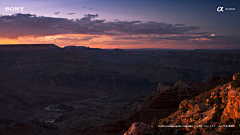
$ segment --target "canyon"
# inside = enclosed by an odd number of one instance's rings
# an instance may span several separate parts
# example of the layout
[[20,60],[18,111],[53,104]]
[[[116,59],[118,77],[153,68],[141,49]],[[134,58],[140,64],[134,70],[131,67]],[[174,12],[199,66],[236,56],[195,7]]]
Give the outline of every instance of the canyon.
[[152,51],[138,50],[129,50],[115,49],[111,50],[95,48],[90,48],[82,46],[69,46],[62,48],[52,44],[20,44],[18,45],[0,45],[0,104],[1,108],[0,115],[2,121],[1,125],[2,133],[8,128],[13,129],[22,127],[27,132],[33,132],[26,127],[35,127],[39,134],[51,134],[55,133],[66,134],[122,134],[130,127],[133,122],[140,122],[151,123],[153,118],[160,119],[166,117],[173,112],[177,111],[179,103],[183,100],[192,98],[207,89],[217,85],[240,70],[240,51],[236,50],[163,50]]

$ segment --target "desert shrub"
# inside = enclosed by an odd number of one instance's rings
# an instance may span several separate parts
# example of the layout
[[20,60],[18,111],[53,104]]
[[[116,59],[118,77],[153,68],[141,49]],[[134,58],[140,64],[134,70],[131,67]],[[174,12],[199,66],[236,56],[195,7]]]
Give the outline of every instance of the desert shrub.
[[209,91],[211,88],[212,87],[209,87],[205,89],[205,92]]
[[202,135],[202,134],[199,128],[197,128],[195,134],[193,135]]
[[240,126],[239,128],[240,120],[238,123],[237,121],[234,125],[236,126],[234,128],[230,127],[224,128],[220,131],[222,132],[218,131],[217,134],[218,135],[239,135],[240,133]]
[[177,135],[183,135],[187,133],[187,131],[183,128],[184,129],[180,129],[177,133]]
[[217,112],[215,112],[212,117],[212,121],[215,121],[215,123],[218,119]]
[[222,90],[218,89],[217,91],[217,95],[216,102],[217,106],[220,106],[222,102],[222,98],[220,98],[220,91]]
[[235,120],[236,125],[237,124],[240,124],[240,118],[239,118]]
[[221,85],[226,84],[226,81],[224,80],[219,84]]
[[159,121],[155,118],[154,117],[152,124],[153,129],[158,129],[158,127]]
[[208,96],[208,94],[206,93],[202,93],[204,94],[201,94],[200,98],[202,99],[206,99]]
[[232,78],[229,78],[225,81],[228,83],[232,81]]
[[185,107],[182,107],[181,110],[181,111],[185,113],[189,110]]
[[217,85],[213,85],[213,86],[206,88],[205,92],[215,88],[216,86]]
[[234,120],[230,118],[224,123],[227,125],[233,124],[234,122]]
[[216,103],[217,103],[217,99],[212,98],[211,100],[210,98],[208,103],[212,106]]
[[240,75],[239,73],[235,79],[235,81],[240,82]]
[[240,82],[238,82],[235,80],[231,83],[231,87],[234,89],[238,88],[239,86],[240,88]]
[[163,120],[163,125],[168,125],[169,123],[169,121],[167,120]]
[[168,128],[167,132],[166,130],[166,135],[173,135],[176,129],[174,128]]
[[223,112],[224,109],[217,108],[216,107],[215,112],[212,117],[212,121],[219,122],[221,121],[221,116]]
[[209,103],[211,106],[215,104],[216,102],[217,106],[220,106],[222,102],[222,98],[220,98],[220,89],[218,89],[217,92],[216,96],[217,94],[217,98],[213,98],[209,100]]
[[220,108],[222,102],[222,98],[220,98],[220,89],[218,89],[217,93],[217,97],[214,101],[216,104],[215,112],[212,117],[212,121],[220,122],[220,118],[224,109],[225,108]]
[[240,74],[238,74],[234,81],[231,83],[231,87],[235,89],[239,87],[240,87]]

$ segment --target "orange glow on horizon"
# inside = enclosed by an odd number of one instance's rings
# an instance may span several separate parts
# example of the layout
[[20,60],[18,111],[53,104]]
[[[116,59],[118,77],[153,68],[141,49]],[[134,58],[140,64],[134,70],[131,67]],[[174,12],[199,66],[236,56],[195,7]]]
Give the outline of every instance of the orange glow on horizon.
[[112,41],[112,37],[108,35],[95,35],[77,34],[60,34],[58,35],[53,35],[37,37],[31,36],[26,36],[20,37],[16,39],[0,38],[0,44],[54,44],[60,47],[63,47],[71,45],[80,46],[86,46],[92,48],[99,48],[110,49],[117,48],[117,46],[115,45],[110,45],[106,43]]
[[207,38],[197,38],[195,39],[189,39],[192,40],[205,41],[211,41],[211,39]]
[[[188,46],[193,42],[189,42],[189,44],[185,44],[187,43],[182,41],[164,40],[159,41],[137,40],[113,39],[113,38],[117,36],[107,35],[97,35],[77,34],[60,34],[56,35],[43,36],[39,37],[29,36],[20,37],[16,39],[0,38],[0,44],[54,44],[60,47],[71,46],[69,45],[80,46],[84,46],[92,48],[113,49],[119,48],[120,49],[130,49],[151,48],[155,48],[174,49],[185,49],[190,50],[195,49],[199,49],[199,47],[199,46]],[[210,41],[212,39],[204,38],[198,38],[194,39],[190,39],[189,41],[193,41],[202,42]],[[204,46],[207,48],[210,48],[208,47]],[[203,46],[200,47],[201,49]]]
[[2,38],[0,38],[0,44],[19,44],[18,40],[14,39]]

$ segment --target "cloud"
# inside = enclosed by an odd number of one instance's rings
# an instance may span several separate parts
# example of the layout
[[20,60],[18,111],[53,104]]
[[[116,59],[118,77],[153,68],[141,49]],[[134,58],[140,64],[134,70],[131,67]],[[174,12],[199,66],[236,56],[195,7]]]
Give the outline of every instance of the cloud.
[[122,21],[116,20],[112,22],[107,22],[104,20],[93,19],[98,17],[98,14],[87,14],[83,17],[79,19],[75,19],[57,18],[50,17],[38,16],[31,14],[23,14],[19,13],[19,14],[0,16],[0,37],[9,38],[15,38],[27,36],[31,36],[36,37],[52,35],[61,34],[87,34],[92,35],[90,34],[109,35],[121,35],[156,34],[160,35],[177,34],[181,34],[195,30],[199,30],[200,26],[186,26],[181,24],[176,26],[168,23],[156,22],[150,21],[146,22],[138,21]]
[[97,18],[98,16],[98,14],[94,15],[95,14],[85,14],[84,17],[90,18],[88,17],[93,18]]
[[68,13],[68,15],[72,15],[76,13]]
[[235,46],[240,46],[240,38],[235,36],[223,36],[201,35],[197,36],[193,35],[183,35],[167,36],[155,35],[153,36],[149,35],[147,36],[142,35],[138,36],[116,36],[112,39],[116,40],[120,40],[135,41],[143,41],[152,42],[169,41],[184,41],[189,44],[190,42],[194,44],[202,44],[203,42],[207,44],[212,46],[223,45],[231,45],[237,47]]
[[71,23],[71,21],[66,19],[60,18],[55,18],[39,16],[28,14],[14,14],[16,15],[8,16],[1,16],[0,19],[0,37],[13,38],[21,37],[26,36],[32,36],[37,37],[42,36],[53,35],[61,33],[68,33],[69,31],[67,28],[68,25],[67,24]]
[[189,36],[191,35],[182,36],[176,35],[178,36],[158,36],[154,35],[156,36],[122,36],[114,37],[115,40],[135,40],[154,41],[170,40],[178,40],[176,41],[183,40],[190,40],[203,38],[207,38],[209,37],[201,36]]
[[84,41],[88,41],[94,38],[100,38],[97,36],[87,36],[89,37],[75,38],[57,38],[53,39],[56,40],[69,41],[77,41],[75,42]]
[[173,26],[185,26],[185,24],[176,24]]
[[132,21],[117,21],[113,22],[109,22],[108,24],[112,30],[118,31],[127,34],[182,34],[189,31],[196,30],[200,28],[200,26],[191,26],[177,27],[171,24],[166,23],[149,21],[150,22]]

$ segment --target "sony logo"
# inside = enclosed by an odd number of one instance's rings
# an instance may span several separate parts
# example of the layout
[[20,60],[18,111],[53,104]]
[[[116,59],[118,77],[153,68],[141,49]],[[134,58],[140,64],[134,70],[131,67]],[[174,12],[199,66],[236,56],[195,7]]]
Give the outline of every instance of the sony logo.
[[5,7],[5,11],[21,11],[19,10],[23,11],[24,7]]

